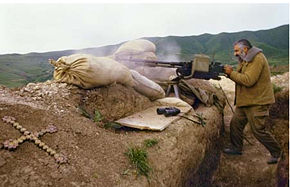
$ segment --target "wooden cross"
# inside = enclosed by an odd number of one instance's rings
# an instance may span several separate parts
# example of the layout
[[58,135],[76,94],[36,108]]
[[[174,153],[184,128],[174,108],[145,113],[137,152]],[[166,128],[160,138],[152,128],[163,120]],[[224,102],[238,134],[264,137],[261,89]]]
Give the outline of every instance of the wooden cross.
[[20,131],[23,135],[19,137],[20,138],[14,140],[10,139],[3,142],[3,148],[6,149],[11,150],[9,151],[14,150],[22,143],[27,140],[32,142],[50,155],[54,157],[55,161],[60,164],[67,163],[67,159],[64,155],[57,153],[56,152],[56,151],[52,149],[39,139],[42,136],[47,133],[52,133],[57,132],[57,128],[55,126],[51,125],[47,126],[47,128],[42,130],[38,132],[31,132],[26,129],[19,124],[14,117],[8,116],[4,116],[2,119],[4,123],[10,124],[15,128]]

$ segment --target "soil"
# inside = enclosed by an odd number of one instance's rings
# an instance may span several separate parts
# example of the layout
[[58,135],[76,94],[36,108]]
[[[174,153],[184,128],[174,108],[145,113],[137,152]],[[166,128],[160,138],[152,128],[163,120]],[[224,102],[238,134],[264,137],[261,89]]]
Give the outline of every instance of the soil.
[[[0,88],[0,142],[10,139],[15,139],[23,135],[10,125],[1,121],[4,116],[14,116],[17,122],[31,132],[37,132],[49,125],[57,126],[58,132],[46,134],[39,139],[48,146],[67,157],[69,163],[57,164],[52,156],[37,147],[33,142],[27,141],[19,145],[15,151],[0,149],[0,185],[5,186],[193,186],[189,184],[209,184],[213,172],[205,172],[217,166],[220,154],[218,147],[220,137],[220,130],[222,126],[221,114],[216,107],[205,107],[201,105],[197,111],[190,111],[189,118],[197,112],[203,113],[207,120],[205,128],[201,126],[184,119],[179,120],[161,132],[143,131],[127,128],[113,129],[104,127],[104,123],[113,121],[152,106],[152,102],[146,97],[140,94],[131,88],[116,84],[90,90],[84,90],[71,85],[49,81],[43,83],[31,83],[24,87],[11,90],[5,87]],[[159,140],[156,146],[147,149],[149,161],[152,168],[149,179],[138,175],[136,170],[130,163],[125,153],[129,147],[142,146],[145,139],[154,139]],[[100,122],[93,121],[95,111],[100,112],[104,120]],[[81,111],[85,111],[92,119],[85,117]],[[204,162],[211,159],[213,162]]]
[[[196,113],[203,113],[207,120],[206,126],[202,127],[185,119],[180,119],[162,132],[142,131],[123,127],[119,129],[104,128],[104,124],[152,106],[151,101],[131,88],[116,84],[90,90],[83,90],[75,86],[49,81],[42,83],[31,83],[24,87],[11,90],[3,87],[0,88],[0,117],[13,116],[24,127],[30,131],[39,131],[49,125],[55,125],[59,131],[51,134],[46,134],[40,138],[47,145],[67,157],[69,163],[57,164],[52,156],[40,149],[31,142],[27,141],[22,144],[14,151],[0,149],[0,186],[155,186],[274,186],[278,183],[282,185],[288,184],[289,162],[288,158],[289,152],[289,114],[289,87],[280,77],[272,80],[278,85],[283,85],[283,89],[275,95],[277,103],[271,107],[271,115],[267,123],[273,134],[282,146],[284,153],[278,165],[267,165],[266,161],[270,155],[266,149],[253,137],[249,129],[245,128],[245,134],[250,144],[246,141],[244,145],[244,154],[240,156],[230,156],[219,153],[221,149],[229,140],[229,123],[232,115],[231,108],[227,105],[224,111],[225,134],[222,138],[222,126],[223,118],[216,107],[205,107],[201,104],[198,109],[189,113],[190,118]],[[125,153],[129,147],[142,146],[145,139],[158,139],[158,144],[147,149],[149,162],[152,169],[149,178],[138,175],[136,170],[130,163]],[[21,133],[16,129],[0,120],[0,143],[8,139],[14,139],[20,137]],[[223,87],[229,101],[232,105],[234,97],[233,82],[226,79],[218,83]],[[101,113],[103,122],[93,122],[95,111]],[[284,81],[289,81],[288,74],[282,77]],[[84,116],[81,111],[85,112],[90,115],[91,119]]]

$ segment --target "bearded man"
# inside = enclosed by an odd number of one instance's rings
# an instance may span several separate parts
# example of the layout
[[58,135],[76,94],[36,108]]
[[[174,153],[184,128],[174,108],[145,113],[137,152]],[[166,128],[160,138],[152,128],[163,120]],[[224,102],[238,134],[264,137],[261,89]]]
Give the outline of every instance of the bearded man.
[[265,119],[269,114],[270,105],[274,103],[275,101],[273,90],[270,77],[270,71],[268,62],[261,49],[252,46],[250,42],[244,38],[234,43],[234,55],[239,58],[239,63],[235,72],[230,65],[225,65],[224,69],[229,78],[236,83],[235,92],[235,101],[236,109],[230,123],[230,133],[231,147],[223,150],[224,154],[241,155],[243,146],[243,131],[247,123],[249,124],[256,139],[265,146],[272,156],[267,163],[269,164],[273,164],[277,163],[281,153],[281,150],[279,144],[265,127]]

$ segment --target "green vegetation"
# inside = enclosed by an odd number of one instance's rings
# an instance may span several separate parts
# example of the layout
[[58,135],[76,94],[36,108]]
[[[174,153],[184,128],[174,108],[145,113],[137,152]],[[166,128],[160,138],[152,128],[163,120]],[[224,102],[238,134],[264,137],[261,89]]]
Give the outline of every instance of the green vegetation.
[[135,166],[138,172],[138,174],[146,176],[147,178],[149,177],[149,173],[152,169],[149,165],[147,155],[147,151],[143,148],[137,147],[129,148],[127,152],[125,153],[128,157],[132,165],[133,164]]
[[[213,59],[220,62],[233,65],[236,64],[233,56],[232,45],[234,41],[243,38],[250,40],[252,44],[262,49],[271,66],[285,66],[289,64],[289,25],[284,25],[279,27],[267,30],[253,31],[247,31],[232,33],[222,33],[214,35],[208,34],[204,34],[196,36],[184,36],[152,37],[144,38],[153,42],[156,46],[156,53],[160,61],[161,60],[189,60],[193,58],[193,54],[203,53],[208,55]],[[40,82],[53,78],[53,66],[48,63],[48,59],[57,59],[62,56],[78,53],[85,53],[97,56],[102,56],[111,55],[121,44],[116,45],[107,46],[96,48],[90,48],[79,50],[74,50],[58,51],[43,53],[15,54],[0,55],[0,85],[4,85],[8,87],[18,87],[31,82]]]
[[84,107],[78,106],[78,110],[80,111],[81,115],[87,118],[91,119],[91,115],[83,108]]
[[[262,49],[264,53],[268,59],[270,64],[285,65],[289,64],[289,25],[284,25],[273,29],[257,31],[247,31],[232,33],[222,33],[214,35],[206,34],[201,35],[197,36],[190,36],[180,37],[172,36],[164,37],[144,38],[151,41],[156,44],[157,48],[157,54],[160,59],[165,58],[170,54],[175,54],[175,58],[179,58],[181,60],[187,60],[192,58],[192,54],[203,53],[208,55],[218,61],[229,64],[235,64],[232,48],[232,44],[239,39],[244,38],[251,40],[252,44]],[[179,46],[177,47],[167,47],[169,46]]]
[[[146,148],[148,148],[152,147],[158,143],[158,140],[154,138],[152,139],[145,139],[143,143],[144,146],[142,147],[130,147],[126,153],[124,154],[127,155],[131,163],[137,170],[138,174],[146,176],[148,179],[149,177],[149,173],[152,169],[149,164],[148,159]],[[128,173],[128,170],[127,170],[122,174],[125,175]]]
[[93,116],[92,114],[91,114],[86,111],[82,106],[78,106],[78,109],[82,116],[83,116],[93,121],[97,124],[101,126],[102,126],[107,129],[110,128],[115,130],[117,129],[121,129],[122,127],[119,123],[115,122],[107,121],[107,120],[103,118],[102,114],[96,109]]
[[152,147],[158,143],[158,140],[154,139],[146,139],[145,141],[144,139],[144,144],[146,148]]
[[274,94],[281,91],[281,90],[284,88],[276,85],[277,84],[272,83],[273,87]]
[[95,112],[94,116],[93,121],[97,123],[102,121],[103,119],[103,118],[100,112],[96,109]]
[[271,71],[271,75],[273,76],[275,75],[284,74],[284,73],[289,71],[289,64],[285,65],[278,65],[280,66],[274,65],[270,66]]

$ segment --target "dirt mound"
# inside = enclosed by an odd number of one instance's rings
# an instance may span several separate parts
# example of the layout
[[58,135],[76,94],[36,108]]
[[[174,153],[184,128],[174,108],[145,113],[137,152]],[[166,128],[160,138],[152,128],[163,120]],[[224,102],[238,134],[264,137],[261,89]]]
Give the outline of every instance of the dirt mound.
[[[83,90],[75,86],[48,81],[44,83],[31,83],[22,88],[12,90],[5,88],[0,88],[0,117],[9,116],[15,117],[18,123],[31,132],[38,132],[50,125],[56,126],[58,132],[46,134],[39,138],[43,142],[58,153],[67,156],[68,163],[60,165],[47,153],[39,148],[31,141],[26,141],[18,146],[15,151],[9,151],[5,149],[0,149],[0,179],[3,186],[150,186],[181,186],[195,184],[210,183],[211,172],[207,172],[216,166],[219,158],[218,143],[222,124],[220,112],[214,107],[201,107],[196,111],[192,111],[188,117],[192,117],[197,112],[202,113],[207,120],[205,128],[186,119],[177,121],[162,132],[142,131],[127,128],[115,129],[104,129],[104,124],[152,106],[152,102],[146,97],[137,93],[134,89],[117,84],[90,90]],[[142,176],[137,177],[136,169],[132,167],[125,153],[129,147],[142,146],[147,139],[154,139],[158,140],[158,145],[147,150],[149,162],[152,169],[149,180]],[[0,120],[0,142],[10,139],[18,139],[22,134],[11,125]],[[99,122],[101,118],[103,123]]]

